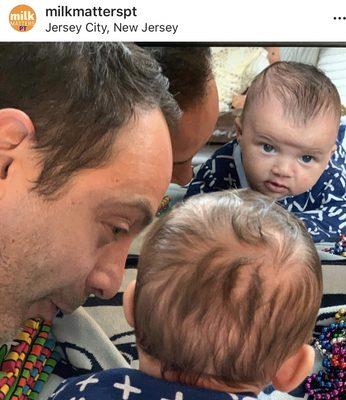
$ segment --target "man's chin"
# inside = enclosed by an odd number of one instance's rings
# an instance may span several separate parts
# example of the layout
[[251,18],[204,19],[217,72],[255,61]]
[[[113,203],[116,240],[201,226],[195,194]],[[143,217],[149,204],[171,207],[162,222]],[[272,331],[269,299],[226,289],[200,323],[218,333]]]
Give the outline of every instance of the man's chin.
[[45,299],[40,301],[39,301],[31,305],[28,311],[28,318],[41,318],[46,321],[52,321],[56,315],[58,313],[59,309],[51,300]]

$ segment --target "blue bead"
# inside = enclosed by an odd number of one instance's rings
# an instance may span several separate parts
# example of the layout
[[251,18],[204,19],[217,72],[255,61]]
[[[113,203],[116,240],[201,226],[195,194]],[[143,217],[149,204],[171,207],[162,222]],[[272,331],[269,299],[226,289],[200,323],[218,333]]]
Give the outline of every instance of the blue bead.
[[330,364],[329,360],[325,359],[322,361],[322,365],[325,367],[329,367],[330,365]]

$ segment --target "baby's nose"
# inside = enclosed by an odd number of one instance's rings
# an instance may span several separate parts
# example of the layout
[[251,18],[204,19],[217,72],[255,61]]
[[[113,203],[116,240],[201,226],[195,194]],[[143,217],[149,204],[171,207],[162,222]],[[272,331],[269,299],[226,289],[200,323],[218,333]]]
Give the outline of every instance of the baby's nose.
[[283,161],[279,163],[274,165],[272,169],[272,171],[274,175],[286,178],[290,178],[293,174],[293,170],[292,165],[290,161]]

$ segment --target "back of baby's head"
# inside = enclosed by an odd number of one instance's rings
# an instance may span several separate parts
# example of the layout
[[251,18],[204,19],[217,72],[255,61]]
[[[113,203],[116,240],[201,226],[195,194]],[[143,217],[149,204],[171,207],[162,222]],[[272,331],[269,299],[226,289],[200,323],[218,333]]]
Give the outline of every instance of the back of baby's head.
[[283,115],[297,124],[305,124],[318,116],[329,114],[335,115],[336,120],[339,121],[341,113],[341,103],[339,94],[335,86],[327,76],[320,70],[314,66],[302,63],[292,62],[276,62],[265,69],[254,79],[248,91],[241,119],[245,120],[247,113],[261,101],[265,101],[268,99],[276,99],[282,106]]
[[234,387],[250,384],[263,388],[285,360],[310,338],[321,299],[321,267],[314,245],[301,222],[265,196],[248,190],[214,193],[193,197],[156,222],[146,238],[141,252],[135,296],[135,327],[137,342],[140,349],[161,363],[164,376],[166,372],[173,373],[181,382],[192,383],[201,376],[208,376]]

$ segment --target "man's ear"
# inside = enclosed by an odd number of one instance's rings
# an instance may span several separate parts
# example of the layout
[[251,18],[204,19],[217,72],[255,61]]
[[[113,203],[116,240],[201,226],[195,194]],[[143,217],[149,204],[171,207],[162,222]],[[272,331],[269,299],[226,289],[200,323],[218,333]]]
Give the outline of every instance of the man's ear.
[[240,143],[241,138],[242,134],[242,125],[241,120],[238,116],[237,118],[236,116],[234,124],[235,122],[236,134],[238,143]]
[[277,390],[284,392],[289,392],[296,388],[308,376],[311,371],[313,367],[315,355],[314,349],[309,345],[305,344],[300,347],[296,353],[286,360],[283,364],[279,369],[276,374],[272,379],[272,383]]
[[22,142],[26,138],[32,139],[34,136],[34,127],[29,117],[22,111],[15,109],[1,109],[0,112],[0,180],[6,179],[7,177],[8,170],[15,157],[15,150]]
[[135,323],[134,322],[134,298],[135,292],[136,280],[132,280],[129,284],[123,296],[123,306],[125,317],[128,323],[131,327],[134,327]]

